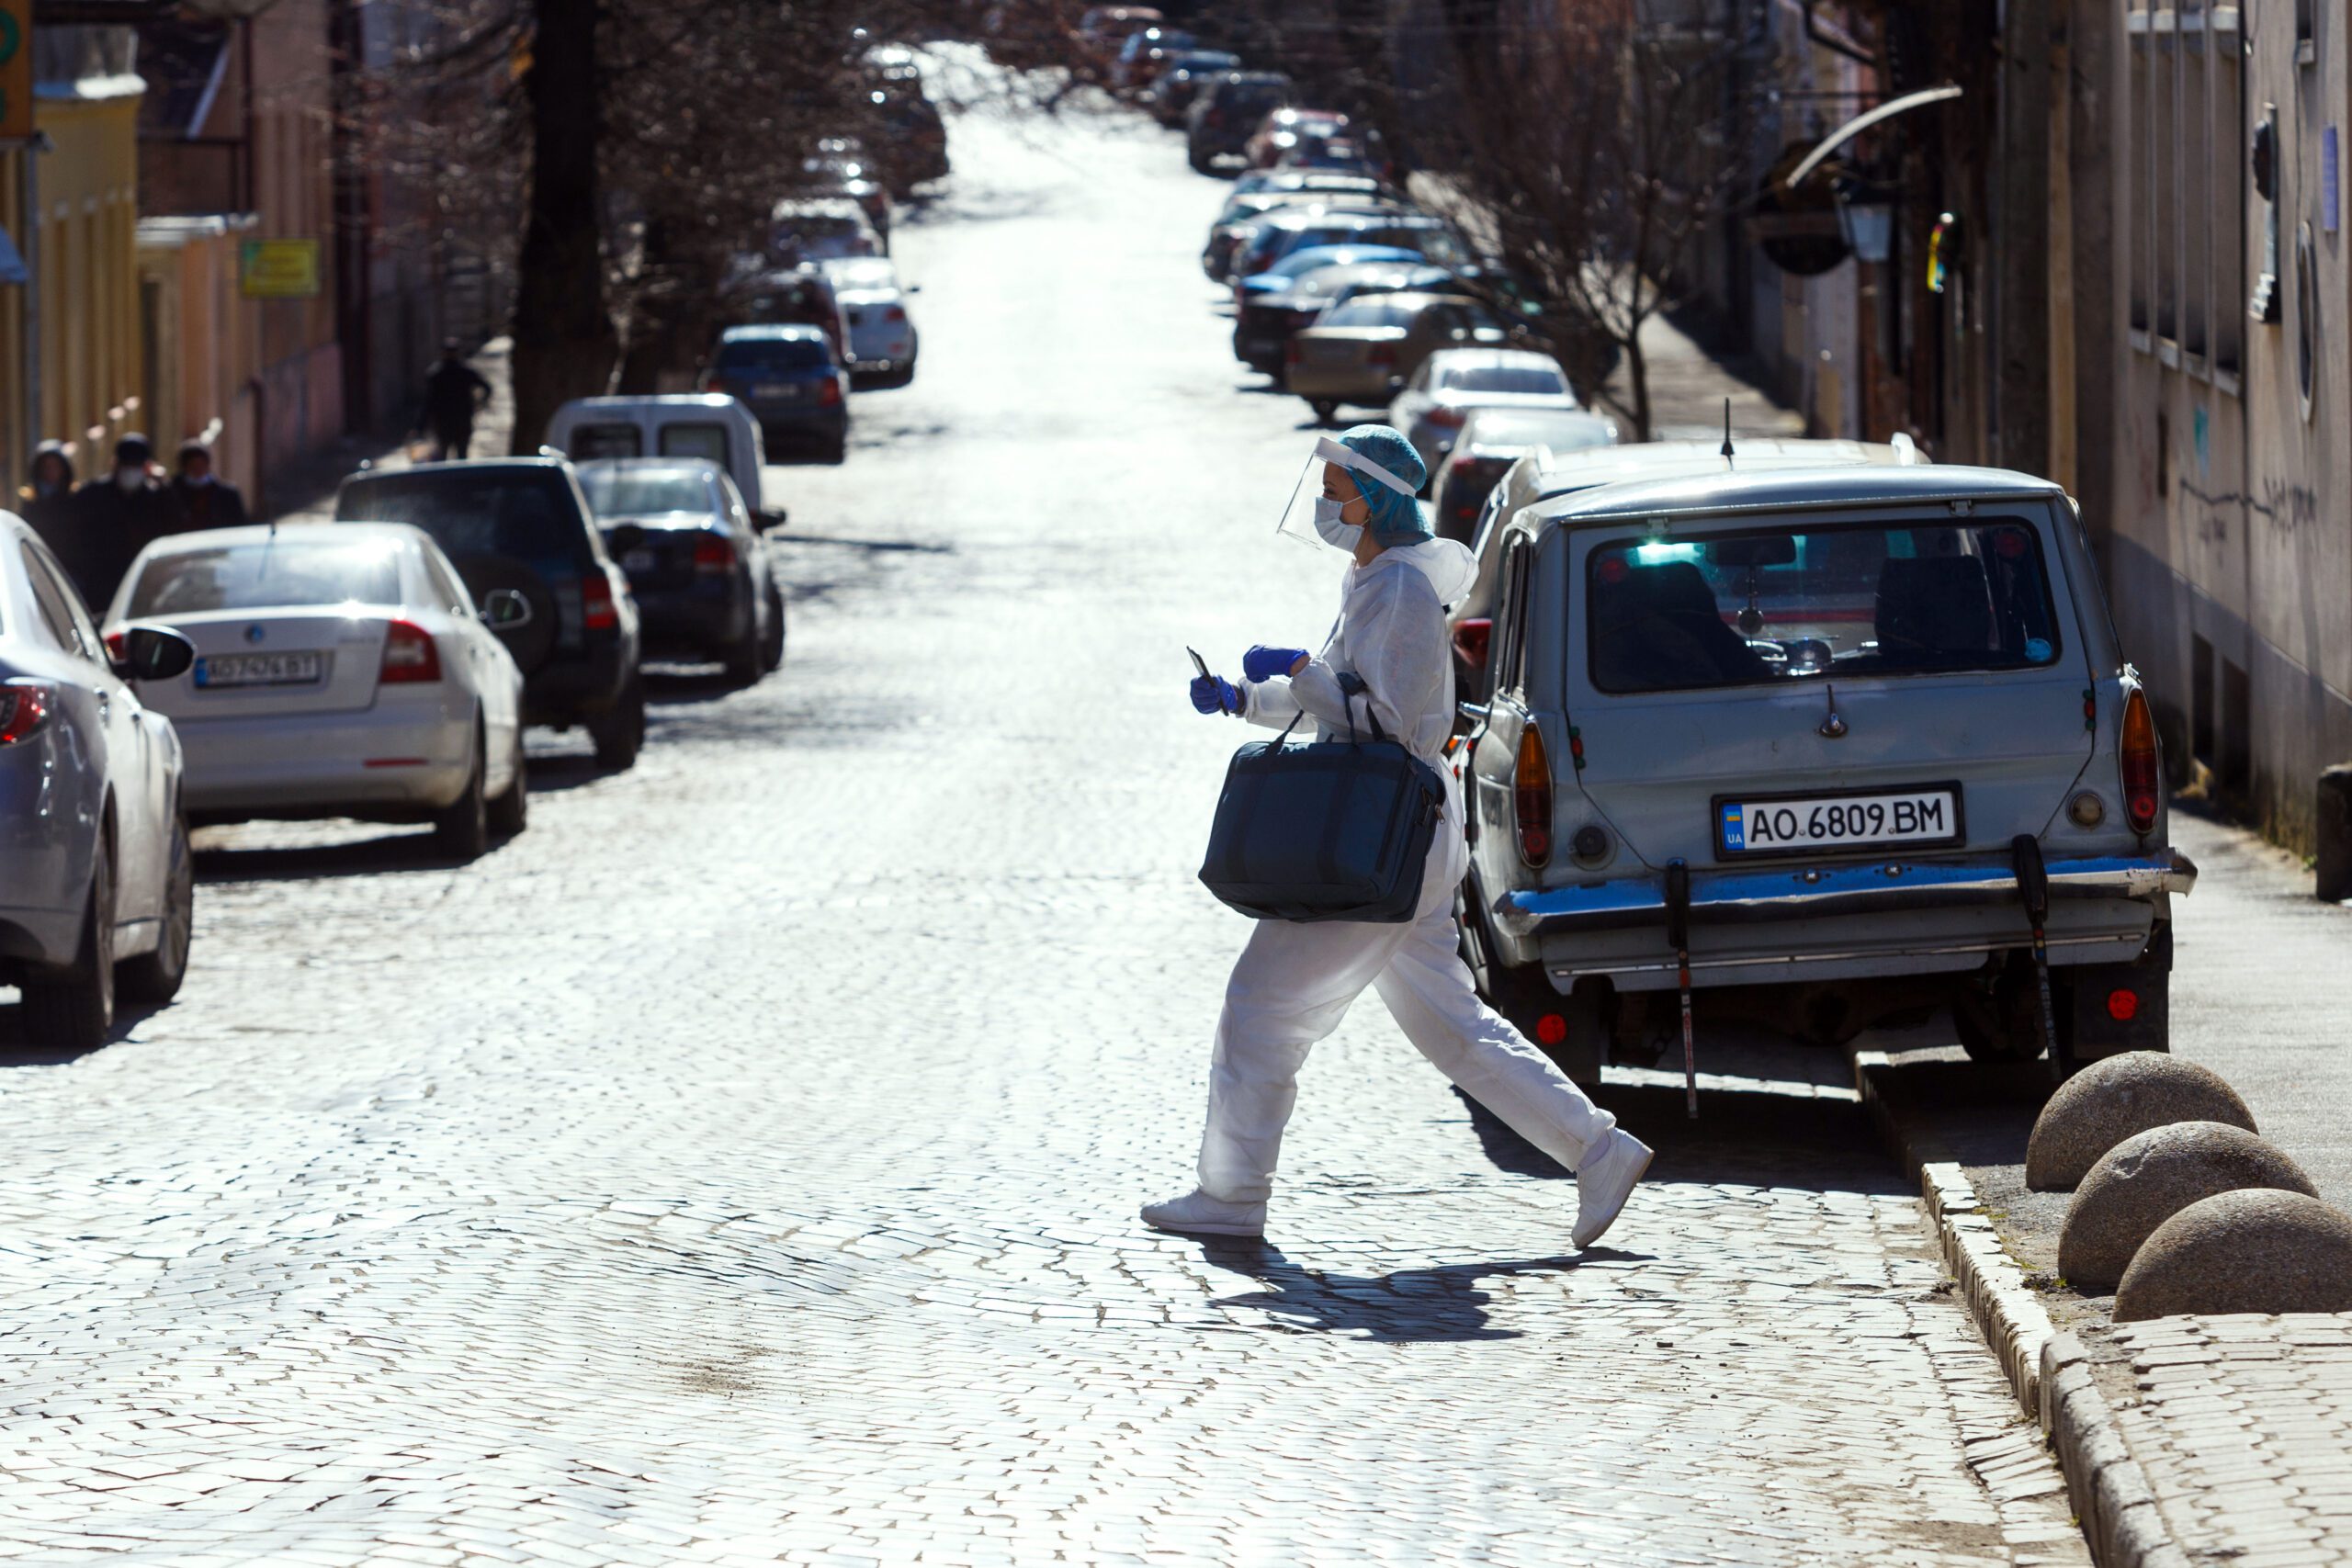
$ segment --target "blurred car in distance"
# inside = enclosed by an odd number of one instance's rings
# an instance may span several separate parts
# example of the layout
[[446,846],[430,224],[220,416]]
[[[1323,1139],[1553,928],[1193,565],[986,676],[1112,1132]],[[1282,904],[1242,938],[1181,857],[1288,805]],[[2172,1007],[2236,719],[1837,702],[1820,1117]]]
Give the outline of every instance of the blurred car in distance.
[[1190,166],[1198,173],[1212,173],[1219,160],[1238,157],[1261,119],[1269,110],[1287,101],[1294,88],[1290,77],[1277,73],[1235,71],[1214,78],[1198,89],[1187,116],[1187,149]]
[[457,570],[473,604],[488,604],[492,594],[510,590],[528,604],[528,617],[493,627],[522,671],[524,722],[564,728],[585,726],[601,765],[621,769],[633,763],[645,739],[646,718],[638,613],[626,577],[609,558],[569,461],[555,457],[425,464],[390,473],[356,473],[342,481],[334,502],[336,525],[384,522],[411,524],[431,536]]
[[1091,7],[1081,16],[1077,31],[1080,45],[1106,62],[1114,58],[1127,37],[1136,32],[1160,26],[1166,19],[1158,8],[1136,6],[1110,6]]
[[740,400],[760,424],[765,445],[773,452],[788,446],[817,451],[827,463],[843,462],[850,423],[850,375],[820,328],[803,325],[732,326],[723,332],[701,379],[704,391],[723,393]]
[[765,451],[760,425],[741,401],[726,394],[705,392],[574,399],[560,406],[550,422],[542,442],[575,462],[657,457],[713,461],[731,479],[764,525],[779,525],[786,520],[782,511],[769,512],[760,503]]
[[830,276],[817,263],[775,270],[755,263],[724,284],[721,294],[721,319],[730,325],[813,325],[819,327],[833,345],[836,356],[846,360],[849,355],[847,326],[835,299]]
[[777,265],[789,268],[840,258],[885,254],[888,247],[860,204],[843,197],[780,199],[772,211],[768,244],[768,258]]
[[1150,86],[1171,59],[1197,48],[1199,40],[1193,33],[1157,25],[1130,33],[1123,42],[1111,68],[1111,83],[1115,89],[1136,94]]
[[1235,313],[1234,347],[1236,357],[1265,375],[1280,376],[1291,336],[1315,322],[1347,290],[1366,280],[1403,276],[1418,269],[1418,255],[1392,248],[1334,246],[1296,253],[1259,278],[1278,280],[1274,287],[1249,290]]
[[1213,225],[1203,256],[1204,272],[1216,281],[1231,283],[1238,271],[1240,259],[1255,243],[1261,230],[1278,220],[1324,217],[1334,220],[1414,212],[1411,208],[1382,195],[1363,192],[1291,189],[1256,192],[1227,205],[1233,215]]
[[165,536],[146,546],[128,571],[107,617],[110,633],[141,622],[167,623],[191,640],[197,659],[181,677],[141,682],[142,697],[173,719],[186,753],[183,806],[197,822],[332,817],[433,824],[436,847],[461,861],[482,854],[493,835],[522,831],[528,806],[522,712],[524,676],[501,636],[520,633],[533,614],[523,593],[493,589],[479,609],[461,575],[426,534],[398,523],[338,526],[247,526]]
[[617,558],[639,603],[646,656],[706,660],[724,664],[729,681],[746,685],[782,664],[786,636],[785,605],[766,543],[733,480],[712,463],[637,457],[580,465],[579,480],[610,550]]
[[914,378],[919,344],[905,297],[914,290],[901,287],[894,264],[884,258],[860,258],[826,263],[822,268],[831,281],[850,345],[849,367],[854,388],[899,388],[909,385]]
[[1231,264],[1238,304],[1253,276],[1262,273],[1294,251],[1335,244],[1389,246],[1415,252],[1429,264],[1452,267],[1470,260],[1466,249],[1444,221],[1423,214],[1391,211],[1362,213],[1279,212],[1267,217]]
[[1588,410],[1485,406],[1469,409],[1466,419],[1434,469],[1430,491],[1433,521],[1440,535],[1468,544],[1475,539],[1480,516],[1489,497],[1517,460],[1539,447],[1555,457],[1596,447],[1615,446],[1620,434],[1614,420]]
[[1495,407],[1571,411],[1581,406],[1558,362],[1548,354],[1528,349],[1459,348],[1442,350],[1430,355],[1408,379],[1388,410],[1387,423],[1405,434],[1431,475],[1474,408]]
[[20,990],[20,1032],[34,1045],[73,1051],[95,1050],[112,1032],[117,996],[151,1005],[171,999],[187,972],[194,919],[194,868],[184,811],[182,743],[170,719],[146,706],[136,682],[176,680],[194,665],[193,645],[175,630],[148,626],[125,628],[111,644],[103,637],[64,572],[28,525],[13,513],[0,512],[0,981]]
[[1240,68],[1240,56],[1227,52],[1194,49],[1170,57],[1142,96],[1142,102],[1158,122],[1171,127],[1182,123],[1204,79]]
[[1308,402],[1319,423],[1329,423],[1341,406],[1385,406],[1430,354],[1446,347],[1506,342],[1509,330],[1479,302],[1453,296],[1408,293],[1369,296],[1329,310],[1316,323],[1292,336],[1285,363],[1285,386]]
[[1332,111],[1281,106],[1267,113],[1246,141],[1240,153],[1249,165],[1255,168],[1272,168],[1282,162],[1283,155],[1305,139],[1327,137],[1343,132],[1350,123],[1347,115]]
[[847,137],[820,138],[814,150],[803,162],[803,172],[812,195],[847,198],[860,206],[886,249],[895,211],[891,194],[876,175],[876,167],[858,139]]

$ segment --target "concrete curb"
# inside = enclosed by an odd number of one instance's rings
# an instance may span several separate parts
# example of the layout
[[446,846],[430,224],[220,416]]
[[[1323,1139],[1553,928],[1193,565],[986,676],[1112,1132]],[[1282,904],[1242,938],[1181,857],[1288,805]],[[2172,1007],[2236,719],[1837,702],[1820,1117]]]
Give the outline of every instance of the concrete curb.
[[2170,1536],[2143,1470],[2132,1456],[2093,1378],[2086,1351],[2075,1336],[2058,1332],[2005,1247],[1966,1173],[1939,1138],[1910,1114],[1883,1053],[1850,1052],[1857,1092],[1888,1147],[1921,1184],[1923,1201],[1935,1224],[1939,1248],[1982,1334],[2006,1374],[2024,1413],[2038,1420],[2058,1459],[2077,1518],[2095,1560],[2103,1568],[2188,1568],[2189,1559]]

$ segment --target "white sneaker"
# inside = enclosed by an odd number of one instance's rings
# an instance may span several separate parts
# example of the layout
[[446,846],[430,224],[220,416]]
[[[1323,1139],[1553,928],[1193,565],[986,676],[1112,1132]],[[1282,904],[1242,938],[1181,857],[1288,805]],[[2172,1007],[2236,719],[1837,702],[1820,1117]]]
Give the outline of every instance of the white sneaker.
[[1577,1175],[1580,1206],[1572,1235],[1574,1245],[1580,1249],[1590,1247],[1609,1229],[1654,1156],[1654,1150],[1621,1128],[1612,1130],[1598,1152],[1588,1152]]
[[1232,1202],[1217,1200],[1196,1189],[1182,1197],[1144,1205],[1139,1214],[1146,1225],[1170,1233],[1257,1237],[1263,1234],[1266,1207],[1264,1202]]

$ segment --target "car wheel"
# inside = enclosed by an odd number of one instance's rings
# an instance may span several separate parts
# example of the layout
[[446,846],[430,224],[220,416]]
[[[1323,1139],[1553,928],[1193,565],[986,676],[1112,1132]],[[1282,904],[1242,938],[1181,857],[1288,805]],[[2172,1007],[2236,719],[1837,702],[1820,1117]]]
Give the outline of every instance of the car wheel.
[[104,1044],[113,1027],[115,1006],[114,892],[110,856],[102,834],[94,855],[92,885],[87,897],[79,954],[72,974],[58,978],[28,980],[20,987],[25,1032],[34,1044],[84,1052]]
[[1327,400],[1307,399],[1317,423],[1327,426],[1334,423],[1340,405],[1335,401]]
[[153,952],[123,962],[116,980],[119,994],[138,1002],[153,1005],[168,1002],[175,996],[185,978],[192,939],[194,905],[192,849],[188,823],[183,815],[175,818],[168,855],[168,870],[158,944]]
[[755,683],[763,672],[763,640],[756,625],[740,643],[728,649],[723,660],[725,679],[730,685],[746,686]]
[[457,800],[435,813],[433,819],[435,846],[446,855],[462,862],[476,859],[489,849],[490,832],[486,795],[486,756],[477,729],[471,750],[469,776],[464,789]]
[[2038,988],[2029,970],[2020,977],[2016,964],[1988,984],[1971,984],[1951,1003],[1957,1040],[1972,1060],[1987,1063],[2030,1061],[2042,1055]]
[[619,771],[632,766],[642,745],[646,727],[644,692],[641,674],[633,675],[619,702],[611,710],[590,720],[587,727],[594,746],[595,760],[600,766]]
[[786,603],[780,592],[772,585],[767,590],[769,609],[768,626],[763,637],[760,660],[763,671],[774,671],[781,667],[785,659],[786,636]]
[[527,825],[528,803],[527,768],[525,747],[518,728],[514,750],[512,782],[507,790],[488,803],[489,827],[498,837],[510,838],[523,832]]

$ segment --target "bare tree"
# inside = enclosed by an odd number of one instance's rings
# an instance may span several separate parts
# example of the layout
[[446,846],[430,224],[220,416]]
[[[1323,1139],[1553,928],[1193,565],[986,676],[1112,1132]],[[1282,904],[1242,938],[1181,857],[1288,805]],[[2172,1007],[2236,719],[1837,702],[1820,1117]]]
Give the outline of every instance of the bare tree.
[[[1738,30],[1657,21],[1646,0],[1577,0],[1534,15],[1505,11],[1489,0],[1449,0],[1448,17],[1460,86],[1451,138],[1428,141],[1436,166],[1427,192],[1534,285],[1544,304],[1540,323],[1570,369],[1589,382],[1618,355],[1625,362],[1635,438],[1650,437],[1653,408],[1641,330],[1655,316],[1676,308],[1696,291],[1694,262],[1705,233],[1747,206],[1755,186],[1747,152],[1770,109],[1770,71]],[[1699,17],[1702,6],[1674,6],[1677,17]]]

